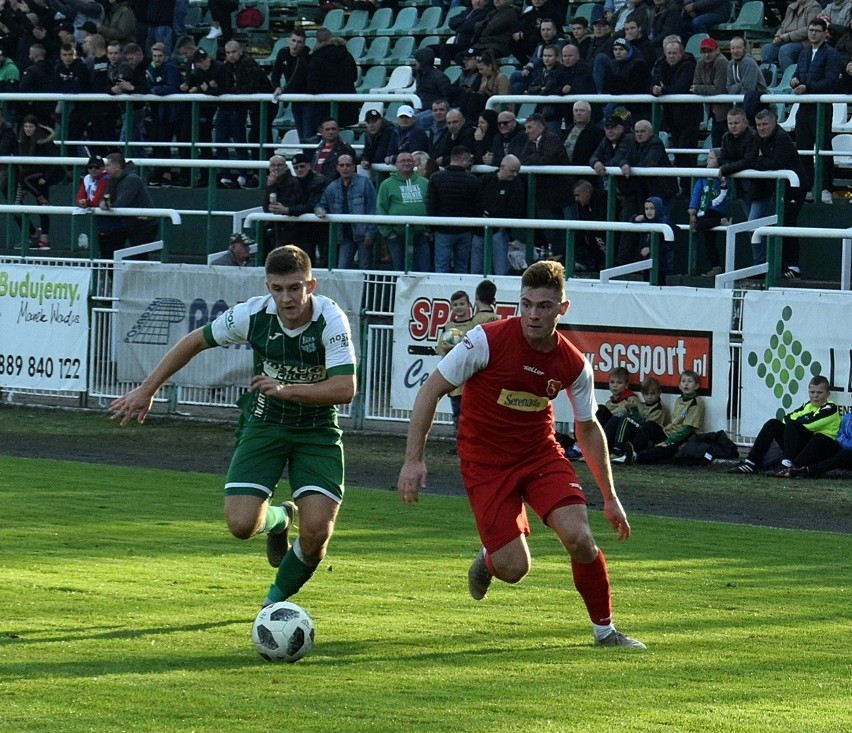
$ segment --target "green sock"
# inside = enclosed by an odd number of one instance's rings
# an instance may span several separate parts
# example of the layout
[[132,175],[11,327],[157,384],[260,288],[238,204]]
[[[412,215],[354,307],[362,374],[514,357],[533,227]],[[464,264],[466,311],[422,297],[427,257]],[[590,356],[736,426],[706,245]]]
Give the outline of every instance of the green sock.
[[283,531],[287,526],[289,521],[289,517],[285,509],[281,506],[274,506],[270,505],[267,509],[263,532],[270,532]]
[[300,588],[309,580],[317,567],[307,565],[300,557],[300,546],[297,538],[295,543],[284,557],[277,571],[276,578],[267,595],[267,599],[273,602],[282,601],[297,593]]

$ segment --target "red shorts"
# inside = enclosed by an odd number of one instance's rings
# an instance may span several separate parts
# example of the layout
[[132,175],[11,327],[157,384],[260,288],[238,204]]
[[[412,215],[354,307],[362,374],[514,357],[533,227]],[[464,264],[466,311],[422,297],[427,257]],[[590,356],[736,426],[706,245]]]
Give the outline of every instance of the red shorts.
[[572,464],[554,448],[511,467],[461,461],[461,474],[482,542],[489,553],[495,552],[521,535],[530,535],[530,528],[524,503],[528,504],[543,521],[557,506],[588,503]]

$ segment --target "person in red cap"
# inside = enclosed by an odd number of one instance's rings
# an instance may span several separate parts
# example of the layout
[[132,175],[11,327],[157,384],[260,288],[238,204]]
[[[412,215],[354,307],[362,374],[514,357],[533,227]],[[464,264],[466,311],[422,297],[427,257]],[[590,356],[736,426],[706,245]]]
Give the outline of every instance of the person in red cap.
[[[689,90],[694,94],[707,96],[726,94],[727,71],[728,61],[720,52],[718,42],[712,38],[705,38],[700,43],[700,54],[701,58],[697,61],[692,85]],[[720,146],[722,137],[727,128],[726,123],[727,112],[732,105],[726,104],[710,104],[711,124],[711,137],[714,148]]]

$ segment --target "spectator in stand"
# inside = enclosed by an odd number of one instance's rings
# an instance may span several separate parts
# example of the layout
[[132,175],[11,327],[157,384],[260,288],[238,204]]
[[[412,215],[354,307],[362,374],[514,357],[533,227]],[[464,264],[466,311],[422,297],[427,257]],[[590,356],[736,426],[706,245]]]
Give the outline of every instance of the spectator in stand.
[[477,112],[484,108],[486,101],[491,97],[497,95],[506,95],[512,93],[508,77],[501,71],[493,52],[486,50],[477,55],[477,68],[480,75],[480,83],[478,94],[480,106]]
[[471,154],[476,146],[476,139],[473,126],[465,119],[463,114],[456,109],[451,109],[447,114],[447,135],[442,139],[440,148],[430,151],[437,166],[442,168],[450,163],[450,156],[453,150],[458,147],[463,147]]
[[651,19],[651,10],[644,14],[639,14],[633,13],[627,17],[623,28],[624,38],[630,42],[632,49],[642,57],[647,64],[650,70],[656,62],[656,53],[652,44],[646,33],[646,29],[650,27]]
[[527,138],[524,128],[518,125],[515,114],[508,110],[502,110],[497,117],[497,133],[494,138],[491,150],[483,155],[483,164],[488,165],[500,166],[501,162],[505,156],[511,154],[519,157],[526,146]]
[[479,92],[482,78],[479,72],[477,60],[478,52],[471,48],[462,54],[460,61],[461,69],[461,74],[451,85],[448,99],[450,106],[458,108],[466,117],[476,115],[484,107],[484,102]]
[[[15,198],[15,205],[22,205],[25,197],[28,193],[33,196],[39,206],[49,206],[49,188],[64,179],[64,170],[60,167],[46,163],[19,165],[17,179],[18,183]],[[55,147],[53,142],[55,134],[53,130],[40,124],[34,114],[22,117],[18,135],[17,156],[53,158],[56,154]],[[50,250],[49,238],[50,220],[48,215],[40,215],[40,228],[37,229],[29,222],[30,246],[42,251]],[[15,220],[20,225],[20,218],[16,216]]]
[[656,60],[662,59],[664,55],[663,43],[666,38],[677,33],[681,23],[681,3],[676,0],[653,0],[653,6],[650,24],[648,28],[648,36],[654,49]]
[[[347,49],[345,39],[334,37],[327,28],[318,28],[316,35],[316,42],[310,54],[307,87],[309,94],[356,94],[355,85],[358,78],[358,68],[354,59]],[[337,118],[341,126],[346,127],[357,124],[360,105],[352,102],[339,104]],[[330,102],[317,102],[312,105],[312,128],[316,132],[320,120],[330,117]]]
[[240,8],[238,0],[208,0],[208,7],[211,18],[211,28],[206,37],[209,39],[216,39],[221,38],[224,44],[230,41],[233,33],[231,15]]
[[417,114],[417,120],[425,130],[432,126],[432,112],[431,108],[433,101],[440,99],[446,99],[450,92],[451,83],[449,78],[439,69],[434,67],[435,55],[431,48],[421,48],[414,53],[414,70],[415,92],[422,102],[422,111]]
[[[566,131],[564,144],[570,165],[591,166],[591,158],[597,149],[604,135],[604,130],[592,121],[592,109],[590,104],[583,99],[574,103],[572,107],[572,122]],[[589,177],[586,179],[592,182],[593,178]]]
[[[652,73],[651,93],[658,97],[677,94],[689,94],[695,74],[695,61],[692,55],[684,52],[683,44],[678,40],[671,40],[664,45],[665,56],[657,64]],[[663,125],[669,133],[669,146],[676,148],[697,148],[700,122],[703,112],[701,105],[692,103],[663,105]],[[694,161],[690,155],[679,154],[675,156],[675,164],[679,167],[687,167]],[[681,186],[682,191],[688,191],[688,181]]]
[[[549,45],[542,51],[542,65],[534,70],[526,93],[530,95],[543,95],[562,96],[564,87],[568,84],[568,71],[561,63],[561,49],[555,45]],[[542,115],[549,129],[557,133],[561,130],[563,114],[563,106],[559,104],[547,103],[538,103],[535,111]]]
[[[530,0],[530,4],[525,7],[519,19],[519,28],[512,34],[511,51],[521,64],[526,64],[534,56],[536,47],[540,45],[543,38],[545,45],[555,43],[556,38],[562,36],[562,29],[561,18],[565,17],[564,13],[560,16],[557,11],[552,0]],[[545,40],[540,28],[547,23],[551,24],[552,33]]]
[[[706,96],[726,94],[726,86],[728,61],[720,52],[718,42],[712,38],[705,38],[700,43],[701,58],[696,64],[694,77],[690,91],[695,94]],[[709,104],[710,110],[711,134],[712,144],[717,147],[721,144],[721,140],[726,128],[727,112],[732,105],[723,103]]]
[[7,52],[5,47],[0,44],[0,93],[5,93],[17,91],[21,78],[20,71],[12,59],[7,56]]
[[[77,56],[76,47],[72,44],[63,44],[60,53],[60,61],[54,66],[54,91],[63,94],[82,94],[91,92],[90,72],[84,61]],[[79,140],[83,138],[89,121],[88,104],[79,104],[72,102],[57,102],[56,111],[58,115],[63,112],[67,114],[68,124],[68,134],[72,140]]]
[[[607,221],[607,193],[603,188],[593,185],[589,180],[579,180],[574,186],[573,190],[574,204],[572,217],[578,221],[593,222]],[[605,233],[601,231],[585,230],[577,230],[575,234],[575,270],[579,272],[588,271],[599,271],[605,264],[606,242]]]
[[[479,179],[478,203],[477,208],[483,218],[509,218],[522,219],[526,218],[526,191],[525,180],[519,176],[521,164],[516,155],[508,154],[501,160],[498,170],[486,174]],[[505,227],[492,228],[492,260],[489,264],[490,271],[496,275],[506,275],[509,271],[509,242],[512,237],[512,229]],[[473,234],[471,242],[471,259],[470,272],[474,274],[484,274],[485,264],[484,244],[485,240],[484,233],[480,230]]]
[[494,139],[497,133],[497,112],[490,109],[486,109],[481,112],[478,118],[476,126],[473,131],[474,133],[474,164],[481,164],[483,156],[492,149]]
[[708,177],[697,179],[694,185],[687,212],[691,231],[698,235],[699,241],[703,241],[704,249],[711,267],[701,277],[714,277],[723,272],[721,252],[717,239],[717,233],[712,231],[715,227],[729,223],[729,189],[727,180],[718,176],[720,150],[715,148],[708,151],[707,158]]
[[614,40],[611,30],[610,22],[603,11],[603,7],[596,4],[591,13],[593,34],[592,42],[589,48],[588,55],[585,60],[591,65],[596,88],[600,92],[604,87],[604,81],[607,67],[613,57],[612,51]]
[[[520,158],[523,165],[547,166],[568,165],[568,157],[560,136],[547,128],[546,121],[541,114],[533,113],[527,119],[525,123],[527,142]],[[564,208],[570,203],[571,194],[568,179],[561,175],[536,175],[536,214],[539,219],[564,220]],[[544,236],[554,259],[564,260],[565,250],[565,229],[544,230]]]
[[494,0],[493,7],[484,18],[475,25],[472,47],[479,51],[489,50],[497,58],[511,55],[511,46],[513,34],[520,29],[519,17],[510,0]]
[[767,92],[767,85],[763,74],[757,62],[751,54],[747,52],[747,47],[744,38],[735,35],[730,42],[730,52],[731,58],[727,65],[726,80],[726,94],[744,94],[743,106],[749,120],[753,120],[754,115],[761,105],[759,97]]
[[108,0],[109,4],[107,14],[100,28],[100,32],[108,42],[115,41],[123,46],[135,39],[137,20],[135,13],[126,0]]
[[[86,172],[76,195],[75,203],[78,208],[99,208],[101,201],[106,193],[109,176],[105,168],[104,159],[94,156],[87,161]],[[100,216],[95,218],[99,231],[104,224],[106,228],[117,228],[122,225],[117,218]]]
[[830,38],[835,46],[837,41],[849,28],[852,21],[852,0],[830,0],[824,6],[824,13],[818,17],[823,17],[828,24]]
[[442,148],[443,139],[449,135],[449,131],[446,122],[447,113],[449,112],[450,106],[446,99],[437,99],[432,102],[431,108],[432,118],[432,124],[425,130],[429,139],[429,152]]
[[589,22],[584,16],[576,16],[571,21],[571,45],[576,46],[580,53],[580,57],[589,62],[589,50],[592,44],[591,29],[590,31]]
[[[315,209],[315,214],[322,219],[328,214],[376,215],[376,189],[367,177],[357,175],[357,164],[354,154],[343,152],[336,158],[337,178],[326,187]],[[377,231],[375,224],[369,223],[340,223],[336,227],[338,251],[337,267],[343,269],[352,269],[357,265],[359,269],[366,270],[372,268],[372,259],[373,245]]]
[[[740,108],[732,108],[727,115],[728,131],[723,135],[720,158],[720,175],[726,177],[741,171],[754,168],[758,157],[757,138],[756,132],[749,126],[745,111]],[[762,197],[760,189],[756,187],[757,181],[746,179],[732,179],[729,184],[749,221],[767,216],[771,202]]]
[[[193,56],[192,70],[180,88],[183,93],[203,94],[213,97],[217,96],[226,83],[224,76],[224,65],[214,59],[203,49],[197,49]],[[198,127],[198,142],[205,143],[211,143],[213,139],[214,118],[217,110],[217,105],[208,103],[199,104]],[[188,141],[191,137],[191,129],[187,129],[192,123],[191,115],[186,115],[182,121],[184,127],[180,139]],[[210,168],[202,168],[199,176],[198,185],[203,186],[208,185]],[[210,147],[201,147],[199,153],[200,159],[212,159],[213,153]]]
[[[49,4],[51,8],[72,23],[72,31],[76,44],[83,41],[83,26],[90,22],[96,31],[96,24],[102,22],[104,18],[104,4],[96,0],[50,0]],[[29,3],[30,7],[35,6],[35,2],[31,0]]]
[[[590,65],[581,59],[581,55],[579,47],[572,45],[568,45],[562,48],[561,61],[566,73],[565,78],[566,82],[562,89],[563,95],[576,95],[596,94],[597,92]],[[573,125],[573,116],[569,105],[560,105],[566,129]],[[592,117],[597,120],[600,118],[602,105],[596,105],[598,113],[592,107]]]
[[[628,40],[624,38],[617,38],[614,42],[612,48],[612,57],[605,66],[603,93],[615,95],[624,95],[647,94],[651,79],[651,71],[644,58],[635,51]],[[645,117],[650,117],[650,106],[646,104],[628,103],[624,105],[631,113],[634,119]]]
[[[630,156],[634,146],[634,138],[629,126],[630,118],[629,112],[623,107],[618,107],[604,120],[604,136],[590,160],[591,165],[599,177],[607,176],[606,167],[619,167],[623,173],[630,173]],[[617,178],[616,185],[619,220],[627,221],[640,210],[635,179],[623,175]]]
[[[649,258],[652,252],[651,247],[653,234],[649,232],[636,233],[628,232],[622,237],[617,258],[618,264],[623,264]],[[662,200],[658,197],[652,196],[644,201],[642,214],[631,217],[630,222],[637,224],[661,224],[667,226],[673,236],[674,228],[671,221],[665,212]],[[674,257],[674,251],[672,242],[666,240],[660,233],[659,240],[660,273],[664,275],[673,273]]]
[[761,63],[776,63],[782,72],[789,66],[796,63],[804,47],[804,42],[808,40],[808,28],[812,20],[816,19],[822,12],[822,7],[817,0],[793,0],[787,6],[786,13],[772,41],[762,46],[761,51]]
[[340,175],[340,170],[337,165],[337,161],[340,155],[347,154],[354,160],[355,156],[354,149],[340,138],[340,129],[336,120],[331,118],[322,121],[320,125],[320,132],[321,140],[312,157],[311,166],[314,171],[321,174],[331,181]]
[[[663,143],[659,136],[654,133],[652,124],[647,120],[639,120],[634,124],[633,133],[633,142],[629,153],[630,167],[629,173],[634,168],[671,168],[671,163]],[[659,198],[663,203],[663,209],[662,213],[666,218],[670,217],[675,201],[677,193],[677,182],[675,178],[669,177],[638,177],[634,183],[637,199],[644,201],[653,196]]]
[[845,94],[852,94],[852,21],[850,21],[850,26],[839,37],[836,42],[835,47],[841,57],[841,62],[843,66],[843,70],[839,84],[840,91]]
[[227,251],[209,264],[213,265],[220,266],[245,267],[253,265],[251,247],[255,245],[254,240],[242,233],[232,233],[229,239],[229,246]]
[[171,53],[173,42],[173,32],[172,28],[175,9],[175,0],[148,0],[146,21],[147,29],[146,47],[150,48],[156,43],[162,43],[166,48],[167,55]]
[[[0,107],[0,160],[4,157],[16,155],[18,145],[16,136],[13,128],[7,124],[5,112]],[[10,179],[8,174],[9,166],[6,164],[0,164],[0,194],[7,203],[12,197],[8,197],[8,186]]]
[[[473,157],[470,150],[462,146],[454,146],[448,155],[449,163],[444,169],[433,174],[429,181],[427,196],[427,212],[429,216],[442,220],[460,217],[475,217],[480,216],[476,206],[479,191],[478,178],[468,171]],[[470,273],[471,235],[471,228],[454,226],[433,226],[435,271],[439,273]]]
[[[792,91],[802,99],[796,118],[796,147],[805,150],[814,149],[817,138],[817,105],[806,102],[809,94],[832,94],[839,91],[839,79],[843,69],[841,58],[837,51],[826,42],[827,23],[821,18],[815,18],[809,25],[807,30],[810,47],[799,56],[795,74],[791,80]],[[833,157],[823,157],[823,187],[821,191],[821,203],[832,203],[834,168]],[[824,105],[824,114],[821,149],[831,149],[832,123],[832,106]],[[806,155],[805,171],[809,181],[814,182],[814,159]]]
[[364,170],[368,170],[376,163],[384,163],[388,155],[388,151],[393,131],[393,125],[383,117],[378,110],[373,109],[368,111],[365,116],[366,133],[365,133],[363,153],[360,165]]
[[625,34],[625,27],[628,20],[632,18],[642,27],[647,27],[650,23],[651,12],[644,0],[627,0],[620,11],[610,21],[613,22],[613,29],[616,34]]
[[[308,92],[308,74],[310,51],[306,45],[305,31],[295,27],[290,34],[287,47],[280,50],[275,59],[270,78],[274,88],[273,95],[276,99],[280,94],[304,94]],[[300,140],[304,142],[316,134],[316,129],[310,127],[313,121],[308,102],[291,102],[290,106]]]
[[[124,62],[120,63],[110,92],[117,95],[130,94],[148,94],[148,88],[146,72],[147,63],[141,47],[133,43],[129,43],[124,49]],[[142,142],[144,134],[145,103],[135,101],[132,105],[132,126],[127,114],[123,111],[122,118],[122,126],[119,141]],[[139,156],[144,156],[144,150],[137,147],[135,151]]]
[[[44,45],[36,43],[30,46],[29,53],[29,58],[31,65],[25,68],[21,77],[18,92],[24,94],[44,94],[53,92],[54,80],[51,64],[46,60],[46,51]],[[54,124],[53,115],[55,103],[42,101],[19,102],[17,114],[19,120],[28,115],[33,115],[38,119],[38,124],[50,127]]]
[[[104,210],[115,208],[153,208],[153,203],[147,189],[138,174],[138,169],[120,153],[110,153],[105,160],[105,165],[109,178],[106,196],[100,201],[100,208]],[[123,247],[126,242],[133,246],[156,241],[159,235],[159,220],[143,217],[121,217],[122,227],[99,231],[99,245],[102,258],[111,259],[117,249]]]
[[726,22],[730,18],[731,8],[731,0],[693,0],[683,4],[683,13],[684,24],[682,28],[682,34],[685,39],[694,34],[705,33],[709,34],[715,25]]
[[[765,109],[756,114],[757,148],[758,156],[753,167],[758,170],[776,170],[791,171],[798,174],[800,186],[788,186],[784,200],[784,226],[795,227],[809,186],[809,178],[791,136],[779,126],[774,109]],[[790,279],[797,279],[801,277],[799,265],[799,241],[797,237],[786,237],[783,241],[782,259],[783,277]],[[765,243],[753,244],[753,252],[755,264],[765,261]],[[774,181],[755,181],[764,188],[764,196],[771,200],[774,193]]]
[[764,424],[744,461],[730,472],[753,476],[761,467],[774,440],[782,449],[783,458],[775,476],[781,478],[795,477],[794,469],[816,463],[833,455],[837,450],[836,439],[840,429],[841,419],[838,406],[829,400],[830,384],[826,377],[820,375],[812,377],[808,385],[808,401],[781,420],[773,417]]
[[[120,111],[115,103],[97,103],[91,102],[86,104],[88,111],[88,130],[87,134],[90,141],[116,141],[118,137],[117,123],[120,117]],[[109,74],[110,61],[106,51],[106,46],[103,36],[99,34],[94,34],[88,37],[88,46],[91,52],[90,79],[90,89],[92,93],[103,94],[109,94],[110,81]],[[108,151],[108,146],[94,146],[90,144],[90,148],[96,151],[100,151],[105,155]]]
[[[165,96],[180,93],[181,75],[178,66],[168,55],[167,47],[162,43],[154,43],[151,47],[151,62],[146,72],[150,94]],[[153,142],[171,142],[180,128],[182,115],[189,112],[182,105],[166,103],[156,103],[149,105],[151,124],[149,128],[149,139]],[[149,178],[149,185],[154,186],[161,185],[168,186],[172,185],[172,172],[168,169],[152,169]],[[153,147],[153,157],[171,158],[171,151],[169,147]]]
[[384,162],[391,164],[395,163],[397,155],[401,152],[413,152],[417,150],[429,150],[429,142],[427,134],[417,123],[415,110],[409,105],[401,105],[397,112],[397,125],[393,128],[386,158]]
[[[226,61],[223,66],[223,76],[224,84],[220,94],[241,95],[257,94],[271,91],[270,83],[265,73],[255,60],[243,52],[242,45],[233,39],[225,44]],[[247,149],[238,145],[246,143],[246,115],[249,114],[252,122],[253,137],[257,139],[260,112],[259,103],[227,103],[221,104],[215,118],[214,129],[214,138],[217,143],[235,142],[235,156],[241,160],[249,160],[250,156]],[[257,177],[253,173],[241,171],[237,173],[223,169],[221,174],[220,185],[225,188],[254,187],[258,185]],[[224,160],[229,158],[226,146],[217,150],[217,157]],[[248,142],[258,142],[253,139]]]
[[[379,185],[377,201],[377,214],[392,216],[427,216],[427,196],[429,180],[415,172],[415,159],[411,152],[401,151],[395,158],[396,170]],[[390,252],[393,269],[400,272],[405,270],[405,251],[407,226],[403,224],[395,225],[381,224],[378,228]],[[419,272],[429,272],[431,268],[431,259],[429,235],[425,227],[420,225],[410,225],[412,240],[412,270]]]
[[510,77],[511,94],[521,94],[525,92],[529,85],[535,70],[543,65],[542,54],[545,48],[550,45],[556,45],[561,49],[567,45],[567,41],[563,38],[557,36],[556,24],[553,20],[546,18],[540,22],[538,42],[529,56],[527,61],[520,70],[513,71]]
[[471,47],[474,37],[476,25],[487,16],[491,9],[490,0],[471,0],[469,10],[455,15],[449,19],[448,24],[451,30],[455,35],[455,40],[451,43],[442,43],[432,47],[440,61],[442,68],[446,68],[454,60],[460,66],[462,59],[461,54]]
[[[314,212],[328,183],[328,179],[312,170],[309,157],[302,153],[297,153],[292,160],[295,176],[291,175],[284,159],[280,156],[270,157],[270,165],[264,199],[264,210],[271,213],[289,217],[295,217]],[[274,223],[272,229],[272,242],[266,242],[269,251],[275,247],[287,244],[296,244],[314,259],[318,242],[327,238],[325,226],[290,219]]]

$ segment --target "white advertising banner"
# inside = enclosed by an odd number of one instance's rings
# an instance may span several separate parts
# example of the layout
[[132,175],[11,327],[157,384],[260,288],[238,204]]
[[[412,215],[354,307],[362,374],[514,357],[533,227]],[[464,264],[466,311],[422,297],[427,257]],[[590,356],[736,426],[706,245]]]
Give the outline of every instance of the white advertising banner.
[[66,391],[83,391],[87,388],[88,344],[89,321],[88,304],[91,270],[87,268],[61,268],[33,265],[2,264],[0,268],[0,387]]
[[[121,268],[118,286],[119,306],[116,334],[116,348],[119,381],[138,382],[145,378],[168,350],[188,333],[210,322],[233,305],[266,292],[263,268],[230,268],[198,265],[127,262]],[[170,381],[180,386],[215,386],[248,385],[252,370],[252,355],[248,345],[215,348],[201,353]],[[348,315],[353,332],[356,354],[359,348],[359,312],[364,275],[356,272],[319,272],[316,292],[335,300]]]
[[[622,283],[603,284],[573,279],[568,286],[569,310],[559,327],[589,359],[595,372],[597,400],[602,403],[608,399],[608,374],[616,366],[626,366],[636,389],[645,377],[657,377],[670,404],[676,398],[680,372],[686,369],[697,371],[701,378],[701,392],[707,404],[705,430],[725,429],[728,374],[728,337],[731,321],[732,303],[730,291],[671,287],[662,288]],[[393,371],[392,406],[398,409],[411,409],[418,389],[440,360],[433,350],[441,328],[448,319],[450,296],[455,290],[464,289],[472,297],[480,278],[471,276],[433,275],[429,277],[401,277],[397,284]],[[520,285],[518,277],[493,278],[498,287],[498,310],[503,317],[516,314]],[[569,401],[562,394],[554,404],[557,420],[569,422],[572,418]]]
[[781,417],[808,401],[808,383],[813,376],[822,375],[829,380],[831,392],[830,399],[843,407],[845,412],[852,409],[852,331],[847,320],[852,309],[852,294],[845,292],[823,292],[811,290],[775,290],[767,292],[748,292],[743,305],[743,326],[741,434],[756,436],[764,422],[771,417]]

